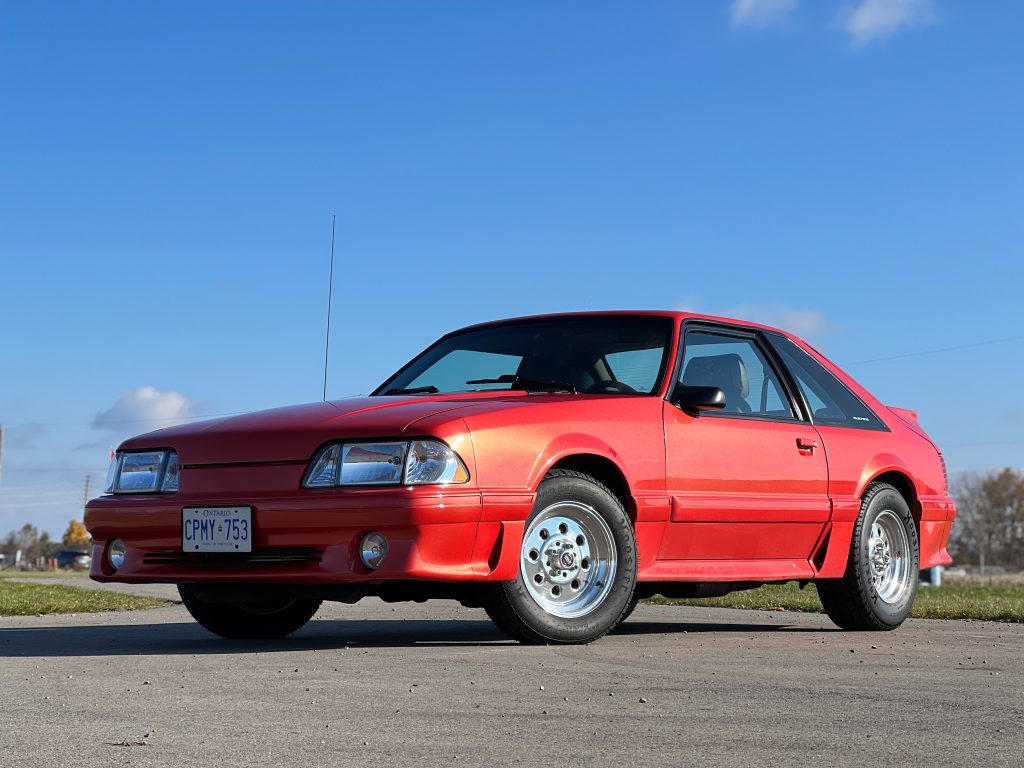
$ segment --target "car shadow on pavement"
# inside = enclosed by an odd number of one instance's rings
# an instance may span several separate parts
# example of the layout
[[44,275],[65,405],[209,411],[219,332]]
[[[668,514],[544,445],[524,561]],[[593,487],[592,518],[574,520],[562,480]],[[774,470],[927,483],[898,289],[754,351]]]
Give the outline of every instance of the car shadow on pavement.
[[[502,648],[518,645],[487,621],[467,620],[321,620],[312,622],[294,635],[286,639],[233,641],[214,637],[192,622],[111,624],[78,626],[0,627],[0,657],[95,657],[133,655],[242,654],[344,649],[349,648],[444,647],[472,646]],[[614,629],[613,636],[631,636],[688,633],[707,633],[824,632],[823,628],[776,624],[718,623],[646,621],[633,619]]]
[[700,633],[719,633],[723,634],[740,633],[754,634],[784,631],[788,633],[829,633],[839,628],[809,626],[781,623],[763,623],[759,624],[698,622],[690,621],[671,622],[661,621],[655,622],[631,619],[617,626],[610,634],[631,636],[655,634]]
[[318,650],[339,650],[349,647],[389,647],[489,645],[505,645],[513,643],[488,621],[397,620],[315,621],[290,637],[276,640],[227,640],[213,636],[193,622],[80,626],[0,628],[0,657],[35,657],[267,653]]

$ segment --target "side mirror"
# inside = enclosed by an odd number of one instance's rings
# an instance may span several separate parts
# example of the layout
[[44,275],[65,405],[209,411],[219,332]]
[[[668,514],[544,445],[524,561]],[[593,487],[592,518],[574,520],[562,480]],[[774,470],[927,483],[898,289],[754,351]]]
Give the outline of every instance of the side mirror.
[[672,404],[687,412],[697,412],[719,410],[726,406],[726,396],[722,389],[712,386],[690,386],[678,384],[671,397]]

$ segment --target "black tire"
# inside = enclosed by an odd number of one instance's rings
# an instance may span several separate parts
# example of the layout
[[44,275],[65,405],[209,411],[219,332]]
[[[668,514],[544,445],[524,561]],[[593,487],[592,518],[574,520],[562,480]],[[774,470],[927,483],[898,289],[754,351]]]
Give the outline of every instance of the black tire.
[[211,602],[200,599],[188,585],[182,584],[178,588],[183,604],[191,615],[199,624],[212,633],[227,639],[274,639],[286,637],[306,624],[320,607],[321,600],[303,599],[276,600],[258,603]]
[[[920,556],[918,534],[907,502],[893,486],[883,483],[873,483],[865,492],[857,521],[854,528],[849,559],[845,574],[841,579],[819,581],[816,586],[825,611],[835,624],[847,631],[890,631],[896,629],[910,614],[917,591]],[[881,594],[875,579],[880,560],[873,560],[869,550],[873,526],[885,524],[892,528],[897,519],[906,538],[907,552],[899,552],[902,539],[896,542],[896,551],[891,553],[892,560],[902,557],[905,561],[898,567],[907,571],[891,585],[887,582],[880,584],[884,592],[899,588],[898,594]]]
[[632,614],[635,610],[639,602],[639,598],[635,593],[632,599],[626,609],[619,623],[627,620]]
[[[543,607],[526,583],[524,576],[525,558],[521,557],[521,567],[516,579],[491,586],[484,606],[488,615],[497,626],[512,638],[524,643],[537,644],[578,644],[591,642],[606,634],[622,620],[633,603],[636,581],[636,543],[631,523],[619,499],[606,487],[589,475],[569,470],[552,470],[541,483],[535,504],[525,527],[528,533],[532,522],[561,503],[577,504],[587,508],[586,514],[599,516],[603,523],[595,520],[608,534],[607,543],[614,548],[615,562],[614,572],[606,582],[591,582],[602,591],[582,615],[569,617],[559,616]],[[583,579],[592,578],[579,571]]]

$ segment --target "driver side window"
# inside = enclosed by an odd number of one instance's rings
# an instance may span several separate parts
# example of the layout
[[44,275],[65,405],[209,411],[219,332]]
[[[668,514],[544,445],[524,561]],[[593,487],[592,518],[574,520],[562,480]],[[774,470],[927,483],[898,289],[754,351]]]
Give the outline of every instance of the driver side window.
[[680,383],[687,386],[711,386],[720,388],[726,395],[726,404],[720,413],[758,417],[794,419],[794,413],[777,375],[753,339],[704,331],[691,330],[686,332],[684,353]]

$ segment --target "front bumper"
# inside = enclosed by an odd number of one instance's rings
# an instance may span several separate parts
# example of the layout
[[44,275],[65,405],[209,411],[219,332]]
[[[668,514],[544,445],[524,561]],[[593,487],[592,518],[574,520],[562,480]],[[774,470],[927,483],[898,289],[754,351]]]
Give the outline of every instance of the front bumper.
[[[94,539],[91,577],[97,581],[186,583],[190,582],[225,581],[306,584],[335,584],[398,580],[495,581],[515,578],[523,523],[533,503],[533,494],[486,499],[477,489],[452,486],[306,490],[296,493],[215,493],[124,496],[104,496],[88,503],[85,521]],[[253,512],[252,554],[203,554],[183,552],[181,533],[183,506],[250,506]],[[379,569],[371,571],[360,562],[357,549],[364,534],[377,530],[388,538],[389,552]],[[112,539],[121,538],[129,548],[123,566],[115,571],[105,555]]]

